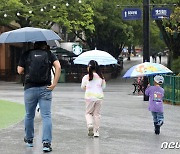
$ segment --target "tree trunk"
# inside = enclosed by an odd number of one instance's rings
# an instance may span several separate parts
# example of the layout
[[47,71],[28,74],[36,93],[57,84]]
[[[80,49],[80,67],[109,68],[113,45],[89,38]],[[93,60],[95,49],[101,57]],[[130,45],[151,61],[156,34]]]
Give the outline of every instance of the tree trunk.
[[132,48],[134,56],[136,56],[135,45],[133,45]]
[[180,46],[179,39],[179,35],[178,33],[176,37],[166,32],[165,28],[163,24],[162,20],[156,20],[156,23],[162,33],[163,38],[169,50],[168,56],[167,67],[171,69],[172,64],[172,60],[179,58],[177,57],[180,56]]
[[131,59],[130,60],[131,52],[131,45],[129,45],[128,48],[128,56],[127,60],[130,61]]
[[171,69],[172,63],[172,58],[173,60],[172,56],[172,52],[171,49],[168,53],[167,66],[170,70]]
[[172,54],[173,60],[178,59],[178,58],[180,55],[180,45],[179,41],[180,37],[178,40],[178,38],[173,42],[172,51],[173,51]]

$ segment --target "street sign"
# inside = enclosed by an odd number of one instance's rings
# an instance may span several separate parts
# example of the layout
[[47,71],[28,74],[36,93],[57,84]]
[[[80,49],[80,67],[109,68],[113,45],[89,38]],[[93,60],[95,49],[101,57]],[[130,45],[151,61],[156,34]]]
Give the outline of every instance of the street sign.
[[152,11],[152,18],[155,20],[159,20],[165,18],[169,19],[170,17],[171,12],[170,9],[166,8],[153,8]]
[[123,21],[124,20],[137,20],[141,19],[142,13],[140,9],[138,8],[125,8],[122,12]]

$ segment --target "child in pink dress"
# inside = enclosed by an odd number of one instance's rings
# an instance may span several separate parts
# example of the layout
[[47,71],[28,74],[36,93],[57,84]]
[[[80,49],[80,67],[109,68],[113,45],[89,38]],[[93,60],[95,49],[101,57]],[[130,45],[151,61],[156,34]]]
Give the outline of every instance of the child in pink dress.
[[100,70],[99,66],[97,62],[93,60],[91,60],[87,66],[88,74],[83,77],[82,79],[81,88],[86,91],[85,92],[86,111],[85,115],[88,129],[88,136],[100,137],[99,136],[100,118],[100,112],[103,98],[104,98],[103,90],[106,86],[106,83],[104,78]]

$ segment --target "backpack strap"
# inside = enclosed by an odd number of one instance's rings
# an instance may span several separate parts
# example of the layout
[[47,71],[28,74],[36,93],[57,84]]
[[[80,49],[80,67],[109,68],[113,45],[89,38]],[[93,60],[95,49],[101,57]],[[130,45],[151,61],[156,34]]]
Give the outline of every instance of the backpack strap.
[[[28,58],[28,57],[30,53],[33,49],[29,49],[31,50],[28,50],[23,53],[24,54],[25,66],[25,70],[26,68],[27,63],[26,65]],[[25,86],[25,74],[27,72],[23,72],[25,73],[21,75],[22,78],[21,78],[23,86]]]
[[55,76],[55,73],[52,67],[51,56],[51,51],[49,49],[47,52],[49,61],[50,61],[51,66],[50,66],[54,76]]
[[55,70],[54,72],[53,68],[50,69],[52,70],[54,77],[55,75]]

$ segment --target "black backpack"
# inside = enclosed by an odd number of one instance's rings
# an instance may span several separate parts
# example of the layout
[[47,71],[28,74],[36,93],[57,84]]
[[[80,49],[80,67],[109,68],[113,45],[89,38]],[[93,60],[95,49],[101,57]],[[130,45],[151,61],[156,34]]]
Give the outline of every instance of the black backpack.
[[50,58],[50,52],[45,50],[32,50],[27,54],[26,63],[25,81],[25,83],[38,83],[36,84],[46,83],[48,81],[49,77],[49,73],[51,69],[52,66]]

